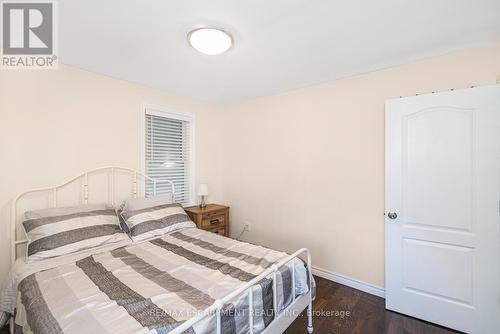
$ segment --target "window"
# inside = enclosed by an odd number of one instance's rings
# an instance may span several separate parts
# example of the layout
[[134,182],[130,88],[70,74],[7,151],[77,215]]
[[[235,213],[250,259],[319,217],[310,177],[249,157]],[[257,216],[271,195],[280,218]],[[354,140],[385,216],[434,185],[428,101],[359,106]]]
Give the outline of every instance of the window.
[[[144,119],[144,151],[143,156],[144,170],[146,175],[156,180],[156,194],[158,195],[171,193],[171,185],[167,182],[161,182],[161,180],[169,180],[173,182],[175,186],[175,195],[176,201],[185,205],[189,205],[193,204],[194,168],[193,160],[194,142],[194,118],[192,114],[168,111],[157,108],[145,108]],[[147,180],[145,190],[145,197],[154,196],[154,182]]]

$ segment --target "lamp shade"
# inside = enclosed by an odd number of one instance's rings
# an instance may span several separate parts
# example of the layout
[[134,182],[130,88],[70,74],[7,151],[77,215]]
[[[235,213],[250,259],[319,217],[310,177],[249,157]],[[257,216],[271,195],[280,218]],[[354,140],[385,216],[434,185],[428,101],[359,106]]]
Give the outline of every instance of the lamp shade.
[[207,196],[208,194],[208,185],[206,184],[199,184],[198,186],[197,195],[200,196]]

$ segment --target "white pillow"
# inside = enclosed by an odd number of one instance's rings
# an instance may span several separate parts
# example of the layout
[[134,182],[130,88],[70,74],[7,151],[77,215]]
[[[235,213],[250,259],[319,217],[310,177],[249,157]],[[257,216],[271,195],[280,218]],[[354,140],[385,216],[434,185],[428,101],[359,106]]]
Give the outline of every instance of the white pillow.
[[141,210],[147,208],[155,207],[160,205],[171,204],[175,201],[172,194],[167,194],[169,195],[164,195],[156,196],[145,198],[132,198],[125,200],[121,207],[121,211],[124,212]]

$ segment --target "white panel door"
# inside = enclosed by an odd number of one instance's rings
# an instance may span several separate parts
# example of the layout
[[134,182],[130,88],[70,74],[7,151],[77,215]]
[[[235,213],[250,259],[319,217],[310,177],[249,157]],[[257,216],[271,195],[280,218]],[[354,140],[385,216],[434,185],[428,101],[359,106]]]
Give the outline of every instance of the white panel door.
[[386,177],[385,252],[386,308],[395,311],[469,333],[500,333],[500,228],[499,205],[500,195],[500,86],[489,86],[390,100],[386,102]]

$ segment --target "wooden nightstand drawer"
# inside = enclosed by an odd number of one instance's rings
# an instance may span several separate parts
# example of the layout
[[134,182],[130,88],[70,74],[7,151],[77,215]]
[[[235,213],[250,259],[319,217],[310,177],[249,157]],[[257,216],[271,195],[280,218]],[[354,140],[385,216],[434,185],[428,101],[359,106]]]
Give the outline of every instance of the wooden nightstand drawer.
[[225,209],[220,209],[222,210],[219,210],[208,212],[202,214],[203,219],[210,219],[214,217],[219,217],[217,216],[225,215],[226,211]]
[[218,234],[225,236],[226,236],[226,230],[225,228],[222,228],[214,230],[211,232]]
[[224,225],[226,224],[225,213],[219,213],[217,214],[207,215],[203,215],[201,226],[202,229],[210,229]]
[[229,207],[215,204],[208,204],[205,208],[196,207],[191,207],[185,208],[186,213],[190,216],[191,220],[196,224],[198,228],[222,235],[229,236]]

